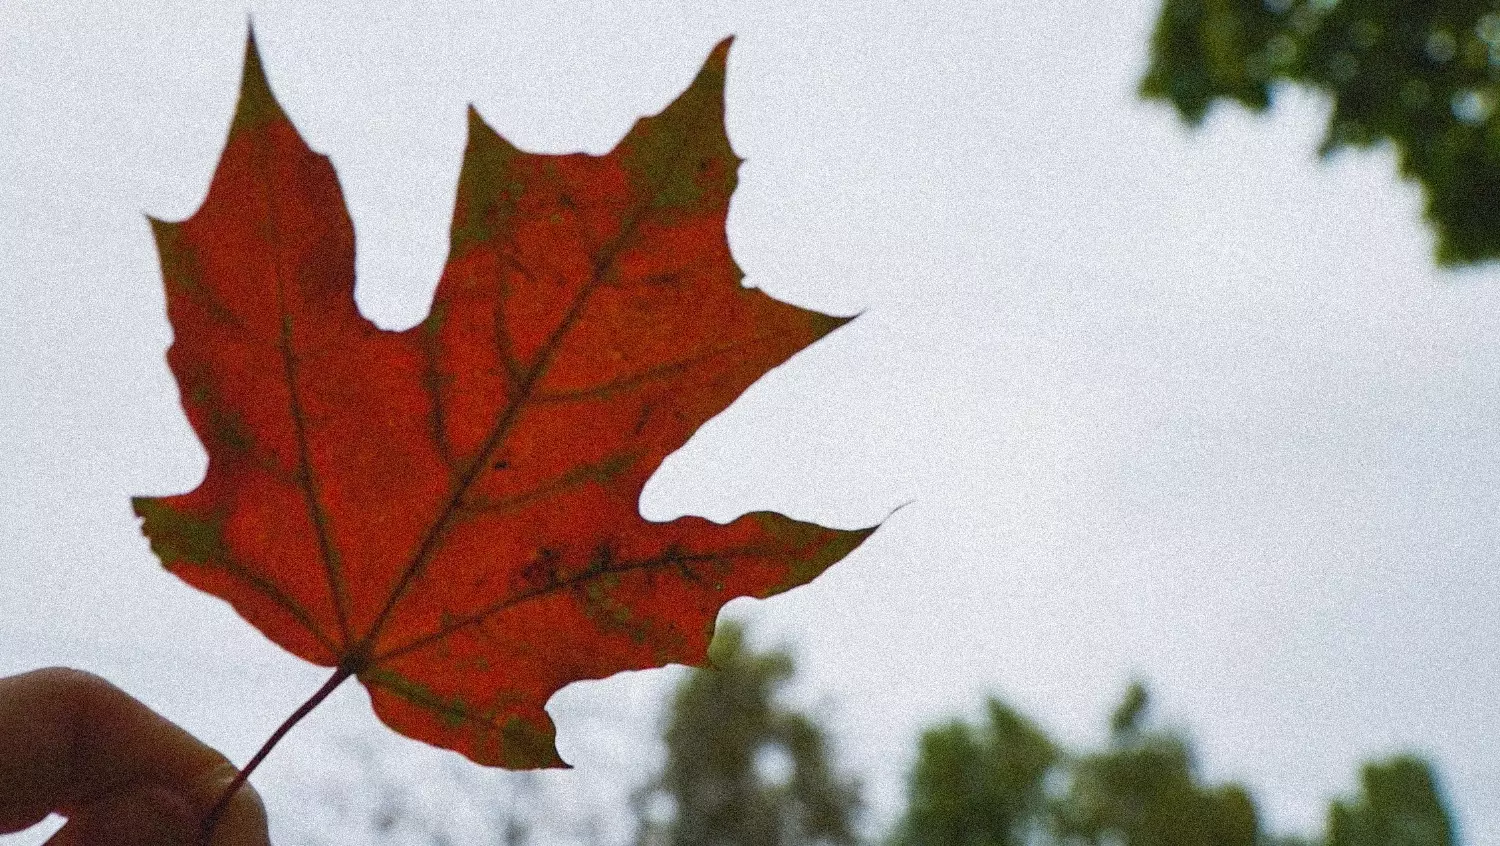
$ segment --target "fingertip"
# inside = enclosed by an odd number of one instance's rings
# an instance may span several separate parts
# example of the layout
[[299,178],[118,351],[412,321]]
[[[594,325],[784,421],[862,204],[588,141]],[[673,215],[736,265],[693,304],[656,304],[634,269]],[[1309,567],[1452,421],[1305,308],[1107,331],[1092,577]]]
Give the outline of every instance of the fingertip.
[[267,819],[263,804],[255,790],[247,785],[238,791],[227,807],[211,841],[212,846],[270,846]]
[[166,788],[152,785],[125,793],[110,795],[72,812],[67,823],[47,842],[47,846],[192,846],[197,831],[189,802]]
[[[263,803],[256,790],[246,781],[241,784],[226,804],[214,823],[208,842],[210,846],[269,846],[268,823]],[[223,792],[235,782],[238,772],[232,766],[226,765],[211,782],[212,799],[208,806],[215,805]]]
[[[125,846],[179,842],[170,831],[174,819],[186,827],[188,844],[204,846],[202,822],[239,773],[225,757],[102,678],[75,670],[52,668],[0,679],[0,833],[27,827],[54,809],[65,809],[70,821],[48,842],[50,846]],[[265,813],[257,793],[245,785],[226,804],[208,843],[212,846],[269,846]]]
[[36,804],[19,804],[14,806],[0,807],[0,835],[9,834],[22,831],[40,823],[50,815],[52,809]]

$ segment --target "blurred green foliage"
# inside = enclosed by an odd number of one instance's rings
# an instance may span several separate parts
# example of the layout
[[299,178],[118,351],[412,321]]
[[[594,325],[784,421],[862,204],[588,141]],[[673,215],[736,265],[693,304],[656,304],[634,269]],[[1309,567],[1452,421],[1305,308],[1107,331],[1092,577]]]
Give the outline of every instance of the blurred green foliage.
[[1207,786],[1200,781],[1188,742],[1174,733],[1147,728],[1148,696],[1143,686],[1133,685],[1112,718],[1110,740],[1105,749],[1078,755],[1062,751],[1029,721],[995,699],[987,703],[988,723],[981,727],[955,721],[928,730],[922,737],[908,788],[908,808],[892,840],[893,846],[1214,846],[1258,846],[1257,818],[1250,796],[1239,786]]
[[918,759],[911,776],[906,814],[893,841],[896,846],[1026,846],[1034,841],[1046,819],[1045,778],[1057,760],[1058,752],[1049,739],[1029,721],[993,698],[987,702],[988,722],[980,728],[958,720],[926,731],[920,739]]
[[1366,764],[1362,772],[1362,795],[1351,801],[1336,801],[1331,808],[1327,846],[1455,846],[1453,826],[1443,805],[1432,772],[1424,761],[1403,755],[1381,764]]
[[[909,776],[905,810],[884,842],[889,846],[1457,846],[1454,831],[1434,774],[1423,760],[1405,755],[1363,767],[1360,794],[1331,803],[1326,834],[1312,837],[1274,836],[1263,830],[1251,794],[1238,784],[1211,784],[1202,777],[1190,741],[1181,733],[1155,724],[1146,687],[1133,683],[1109,719],[1109,737],[1099,748],[1077,751],[1060,746],[1032,721],[996,698],[988,699],[980,721],[948,720],[922,733]],[[668,756],[659,777],[637,797],[637,846],[854,846],[860,842],[855,824],[860,806],[859,783],[834,770],[824,731],[812,717],[788,707],[781,696],[795,669],[785,652],[750,650],[741,627],[721,623],[709,654],[715,669],[690,673],[676,691],[664,736]],[[780,767],[764,766],[768,750],[780,755]]]
[[1102,749],[1073,754],[1056,746],[1042,731],[1000,701],[987,702],[987,723],[978,726],[956,720],[925,731],[908,785],[908,808],[890,840],[891,846],[1455,846],[1451,823],[1429,766],[1408,755],[1363,768],[1363,795],[1331,804],[1326,838],[1277,837],[1262,830],[1252,798],[1242,786],[1206,784],[1199,773],[1189,741],[1178,733],[1151,725],[1147,689],[1133,684],[1110,720],[1110,737]]
[[637,802],[646,809],[656,800],[665,799],[671,810],[668,821],[655,821],[643,812],[636,841],[643,846],[792,846],[799,843],[850,846],[857,842],[853,824],[860,805],[858,783],[837,774],[829,760],[824,732],[813,719],[782,704],[780,692],[794,671],[790,657],[782,652],[755,653],[746,646],[742,629],[731,623],[720,623],[708,655],[714,670],[690,674],[676,692],[665,734],[667,763],[657,780]]
[[1500,36],[1500,0],[1165,0],[1152,37],[1150,66],[1140,85],[1143,97],[1171,102],[1185,121],[1196,126],[1216,101],[1233,100],[1259,112],[1272,104],[1275,83],[1294,83],[1321,90],[1334,105],[1320,153],[1325,156],[1341,148],[1392,144],[1402,174],[1419,182],[1425,191],[1426,215],[1437,234],[1436,257],[1440,264],[1454,265],[1500,258]]
[[1210,786],[1202,783],[1188,742],[1173,732],[1148,729],[1145,723],[1149,701],[1143,685],[1132,685],[1111,721],[1111,734],[1108,748],[1070,760],[1069,789],[1055,807],[1062,842],[1135,846],[1255,846],[1259,832],[1255,809],[1249,794],[1240,785]]

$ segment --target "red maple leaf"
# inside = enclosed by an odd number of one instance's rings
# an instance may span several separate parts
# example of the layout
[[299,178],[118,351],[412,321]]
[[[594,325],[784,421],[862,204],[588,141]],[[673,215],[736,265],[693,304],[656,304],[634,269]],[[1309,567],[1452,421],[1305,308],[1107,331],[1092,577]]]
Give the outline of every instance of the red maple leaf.
[[251,37],[237,110],[205,203],[183,223],[153,221],[175,339],[168,354],[188,416],[210,457],[205,480],[190,494],[133,501],[156,555],[183,580],[225,599],[272,640],[308,661],[338,668],[332,679],[276,736],[350,675],[367,686],[380,719],[398,731],[488,764],[514,768],[561,766],[545,701],[568,682],[669,663],[702,664],[718,609],[735,596],[768,596],[809,581],[874,531],[837,531],[763,511],[721,525],[696,517],[649,523],[637,511],[642,487],[664,458],[764,373],[846,321],[782,303],[742,285],[723,228],[739,162],[724,133],[722,91],[728,40],[716,47],[692,85],[659,115],[640,120],[606,156],[525,154],[495,133],[471,110],[447,261],[429,317],[406,332],[383,331],[360,315],[353,299],[355,239],[335,174],[327,159],[309,149],[271,94]]

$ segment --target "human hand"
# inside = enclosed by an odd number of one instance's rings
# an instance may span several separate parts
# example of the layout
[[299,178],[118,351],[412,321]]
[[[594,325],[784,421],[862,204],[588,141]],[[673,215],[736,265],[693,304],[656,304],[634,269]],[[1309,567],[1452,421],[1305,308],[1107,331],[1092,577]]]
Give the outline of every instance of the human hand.
[[[200,843],[200,822],[238,772],[226,758],[103,679],[77,670],[45,669],[0,679],[0,833],[19,832],[56,811],[69,819],[47,846],[191,846]],[[264,809],[248,783],[234,795],[213,829],[210,846],[269,846]]]

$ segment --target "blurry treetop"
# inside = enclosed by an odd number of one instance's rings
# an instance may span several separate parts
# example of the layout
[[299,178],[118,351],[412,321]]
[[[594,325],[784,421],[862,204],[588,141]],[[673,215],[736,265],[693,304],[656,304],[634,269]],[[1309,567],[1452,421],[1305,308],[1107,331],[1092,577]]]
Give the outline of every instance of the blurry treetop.
[[1150,66],[1141,84],[1142,96],[1171,102],[1185,121],[1196,126],[1216,101],[1229,98],[1259,112],[1270,106],[1273,83],[1290,82],[1313,87],[1331,96],[1334,106],[1320,153],[1325,156],[1345,146],[1366,147],[1389,141],[1394,146],[1402,175],[1417,180],[1424,189],[1427,217],[1436,230],[1436,260],[1445,266],[1500,259],[1500,40],[1500,0],[1166,0],[1152,36]]
[[[1078,754],[1058,747],[1037,726],[998,700],[988,701],[986,726],[956,720],[931,728],[923,733],[908,785],[908,806],[890,841],[891,846],[1266,846],[1249,793],[1237,785],[1211,785],[1203,781],[1188,742],[1177,734],[1148,724],[1149,697],[1143,685],[1132,685],[1112,717],[1110,743],[1102,750]],[[1338,846],[1395,846],[1391,844],[1358,842]]]
[[1150,727],[1145,723],[1150,699],[1143,685],[1133,684],[1112,717],[1109,748],[1072,760],[1069,791],[1055,810],[1059,819],[1055,825],[1065,836],[1063,842],[1090,844],[1123,844],[1127,846],[1253,846],[1262,841],[1256,809],[1248,791],[1236,784],[1210,785],[1202,780],[1195,757],[1186,739],[1171,731]]
[[1050,831],[1046,778],[1058,761],[1060,751],[1036,726],[1001,701],[990,699],[987,704],[988,726],[976,726],[958,719],[926,730],[920,738],[918,755],[908,786],[908,807],[891,840],[892,846],[1024,846],[1040,842]]
[[674,696],[664,738],[668,757],[657,781],[638,797],[641,812],[656,797],[667,799],[672,816],[664,825],[641,815],[637,846],[855,846],[854,824],[861,805],[858,782],[835,771],[823,730],[812,717],[783,705],[780,693],[795,671],[791,657],[782,651],[757,652],[747,645],[742,628],[731,621],[719,622],[708,653],[712,670],[698,670],[686,677]]
[[908,805],[887,846],[1458,846],[1454,830],[1434,773],[1425,761],[1406,755],[1363,766],[1360,795],[1331,803],[1326,836],[1315,837],[1277,836],[1263,830],[1251,794],[1238,784],[1212,784],[1204,780],[1187,737],[1152,723],[1147,689],[1132,684],[1110,720],[1110,737],[1104,748],[1078,753],[1056,746],[1035,724],[996,699],[987,702],[988,725],[955,720],[929,728],[922,736],[908,785]]
[[1335,801],[1330,808],[1327,846],[1453,846],[1456,842],[1452,822],[1445,807],[1433,773],[1426,762],[1410,756],[1400,756],[1385,762],[1366,764],[1362,770],[1362,795],[1352,800]]

